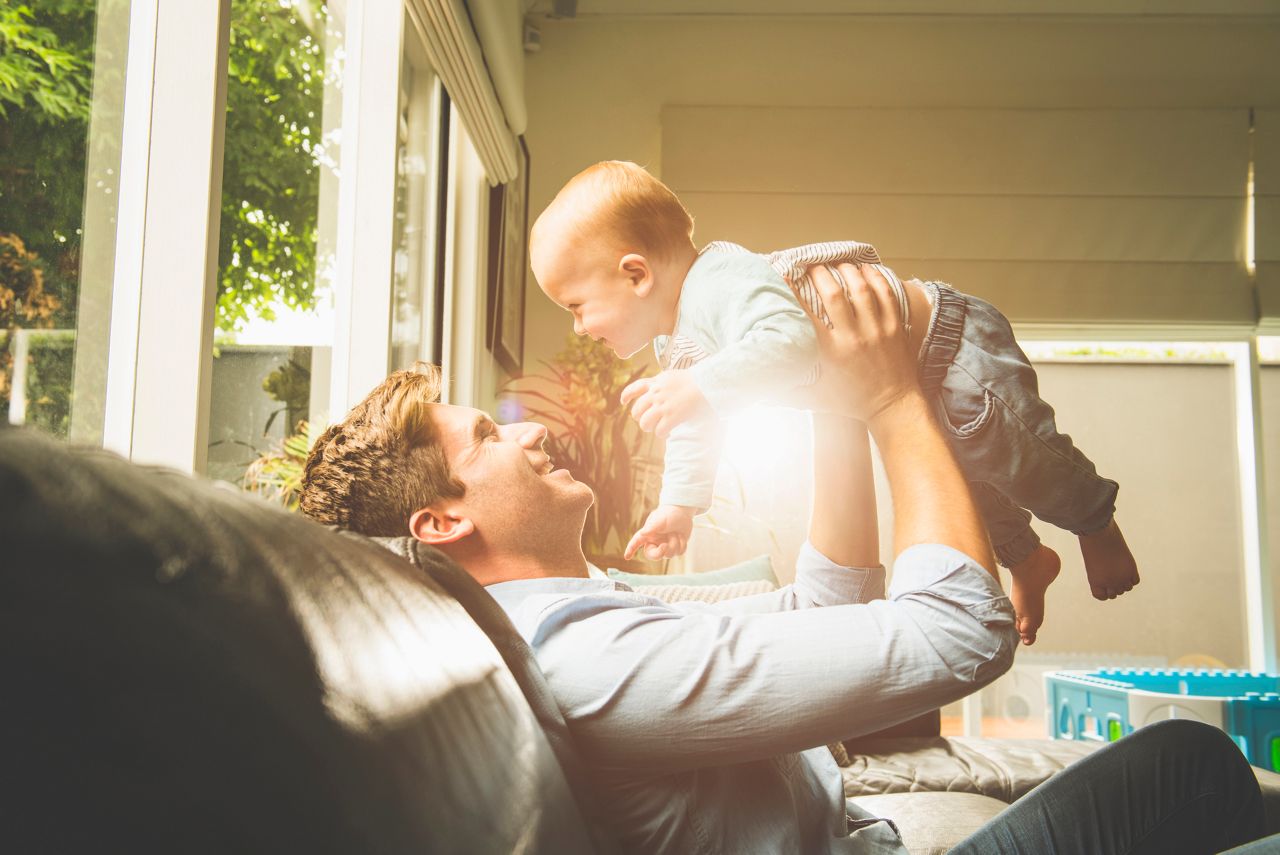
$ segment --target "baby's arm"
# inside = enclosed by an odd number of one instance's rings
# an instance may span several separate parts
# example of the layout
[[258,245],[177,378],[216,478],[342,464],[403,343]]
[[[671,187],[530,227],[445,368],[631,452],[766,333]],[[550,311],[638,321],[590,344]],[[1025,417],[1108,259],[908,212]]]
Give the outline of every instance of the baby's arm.
[[681,554],[685,551],[695,515],[709,509],[712,500],[715,476],[719,461],[722,430],[719,421],[712,417],[685,423],[675,428],[667,440],[662,488],[659,499],[660,506],[651,513],[644,524],[627,545],[625,557],[629,558],[643,547],[649,559],[666,558]]
[[622,390],[620,398],[622,406],[631,405],[631,414],[641,429],[647,432],[656,432],[659,437],[666,437],[678,425],[698,417],[713,419],[714,415],[692,376],[685,370],[664,370],[655,376],[634,381]]
[[798,388],[816,378],[818,348],[815,330],[786,283],[765,265],[764,270],[727,268],[686,294],[682,302],[682,327],[715,350],[685,370],[664,370],[654,377],[637,380],[624,389],[621,397],[642,429],[666,436],[678,424],[712,415],[725,416],[763,399],[783,403]]

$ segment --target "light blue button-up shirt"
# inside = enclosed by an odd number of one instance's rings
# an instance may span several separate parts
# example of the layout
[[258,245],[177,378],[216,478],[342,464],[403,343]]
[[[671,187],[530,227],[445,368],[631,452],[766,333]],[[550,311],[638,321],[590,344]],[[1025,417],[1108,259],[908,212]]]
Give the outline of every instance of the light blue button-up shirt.
[[918,545],[905,550],[896,563],[888,599],[884,599],[885,569],[841,567],[806,543],[798,559],[795,582],[774,592],[718,603],[665,603],[611,580],[550,578],[504,582],[487,587],[530,645],[569,724],[625,851],[640,853],[861,853],[906,851],[886,823],[849,822],[871,818],[845,801],[841,774],[825,745],[902,722],[975,691],[1008,669],[1016,647],[1013,608],[994,578],[961,552],[939,545]]

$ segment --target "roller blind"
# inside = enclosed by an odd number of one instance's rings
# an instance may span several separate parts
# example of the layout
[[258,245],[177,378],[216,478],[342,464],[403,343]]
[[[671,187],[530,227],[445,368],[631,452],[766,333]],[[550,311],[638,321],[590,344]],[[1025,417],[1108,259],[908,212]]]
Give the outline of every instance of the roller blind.
[[699,242],[725,238],[762,250],[821,240],[858,238],[875,244],[889,263],[903,274],[944,281],[996,303],[1016,322],[1253,323],[1257,315],[1245,263],[1245,191],[1249,147],[1247,110],[934,110],[766,108],[670,106],[663,110],[663,176],[694,213]]
[[495,91],[504,113],[508,127],[516,137],[525,132],[527,125],[527,111],[524,94],[523,16],[521,0],[469,0],[467,5]]
[[516,142],[507,122],[487,69],[482,51],[462,0],[411,0],[406,5],[410,20],[422,38],[430,62],[460,113],[491,183],[505,183],[515,178],[518,172]]
[[1269,334],[1280,334],[1280,110],[1256,110],[1254,127],[1255,199],[1255,253],[1257,265],[1256,277],[1262,326],[1266,327]]

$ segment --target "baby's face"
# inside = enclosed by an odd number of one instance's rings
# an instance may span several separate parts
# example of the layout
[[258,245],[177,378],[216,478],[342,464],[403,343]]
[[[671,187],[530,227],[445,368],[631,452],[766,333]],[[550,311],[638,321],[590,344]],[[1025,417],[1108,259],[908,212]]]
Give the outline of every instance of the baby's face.
[[555,251],[536,240],[531,247],[531,263],[539,286],[551,300],[572,314],[575,333],[606,344],[620,357],[629,357],[645,347],[659,332],[650,329],[649,312],[631,286],[630,280],[614,261],[611,265],[606,254],[571,250]]

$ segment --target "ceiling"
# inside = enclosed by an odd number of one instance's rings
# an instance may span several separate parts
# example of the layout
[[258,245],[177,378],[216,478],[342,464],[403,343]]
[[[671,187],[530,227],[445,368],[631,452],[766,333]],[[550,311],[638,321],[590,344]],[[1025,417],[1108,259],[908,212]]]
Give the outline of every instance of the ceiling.
[[778,17],[821,16],[1121,16],[1177,17],[1192,16],[1280,16],[1280,0],[963,0],[790,0],[782,4],[775,0],[524,0],[528,14],[552,17],[556,7],[575,10],[573,18],[685,16],[762,16]]

